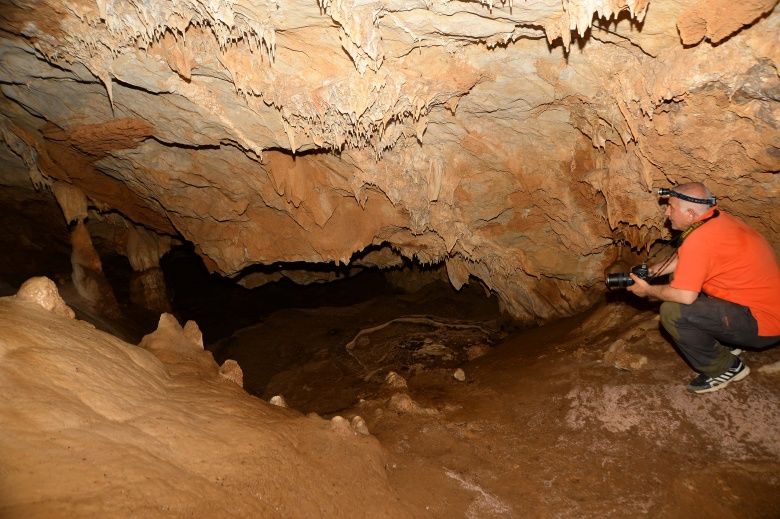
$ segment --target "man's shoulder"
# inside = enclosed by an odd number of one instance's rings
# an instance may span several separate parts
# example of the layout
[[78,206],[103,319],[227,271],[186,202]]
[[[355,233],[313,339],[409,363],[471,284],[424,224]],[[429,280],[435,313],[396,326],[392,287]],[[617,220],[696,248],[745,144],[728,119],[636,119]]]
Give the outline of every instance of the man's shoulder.
[[746,223],[741,219],[729,213],[719,210],[717,214],[703,224],[693,234],[706,235],[710,235],[718,233],[729,232],[744,229],[748,227]]
[[[713,218],[713,225],[711,225],[708,234],[720,234],[737,233],[741,234],[746,233],[753,234],[757,234],[757,231],[740,218],[729,213],[721,211],[717,218]],[[707,227],[706,225],[701,227],[703,228]]]
[[724,245],[731,249],[737,247],[751,247],[756,244],[765,242],[762,236],[742,219],[725,212],[720,212],[718,216],[704,223],[685,238],[680,248],[681,251],[695,249],[699,253],[709,250],[720,250]]
[[716,218],[713,218],[713,221],[718,221],[721,223],[733,224],[737,224],[744,225],[744,221],[740,218],[728,212],[721,210],[719,210]]

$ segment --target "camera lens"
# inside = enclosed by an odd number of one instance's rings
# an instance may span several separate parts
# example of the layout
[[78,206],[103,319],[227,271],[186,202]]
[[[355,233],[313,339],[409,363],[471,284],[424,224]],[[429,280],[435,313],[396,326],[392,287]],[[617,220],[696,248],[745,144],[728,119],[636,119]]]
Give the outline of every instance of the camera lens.
[[616,273],[612,274],[608,274],[606,278],[606,284],[608,288],[613,289],[621,288],[625,288],[634,284],[634,281],[630,277],[629,273]]

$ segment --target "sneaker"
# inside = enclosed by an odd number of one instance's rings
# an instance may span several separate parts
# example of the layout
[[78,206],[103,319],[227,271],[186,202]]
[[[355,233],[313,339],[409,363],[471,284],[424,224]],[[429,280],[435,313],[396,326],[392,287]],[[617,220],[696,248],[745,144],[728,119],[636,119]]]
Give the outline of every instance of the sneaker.
[[720,375],[715,377],[710,377],[704,374],[701,374],[691,381],[687,387],[688,391],[694,393],[704,393],[717,391],[725,387],[732,382],[744,379],[750,372],[749,367],[744,364],[738,357],[734,364],[727,371]]

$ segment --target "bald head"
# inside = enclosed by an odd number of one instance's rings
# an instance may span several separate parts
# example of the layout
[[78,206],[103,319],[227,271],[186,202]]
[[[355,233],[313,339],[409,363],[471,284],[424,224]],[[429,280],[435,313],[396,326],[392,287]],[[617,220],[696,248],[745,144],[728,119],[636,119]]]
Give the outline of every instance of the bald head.
[[[673,191],[696,198],[705,200],[712,198],[712,194],[708,188],[703,183],[697,182],[690,182],[674,187]],[[709,210],[710,206],[706,204],[700,204],[682,200],[680,200],[680,210],[691,210],[697,215],[701,215]]]

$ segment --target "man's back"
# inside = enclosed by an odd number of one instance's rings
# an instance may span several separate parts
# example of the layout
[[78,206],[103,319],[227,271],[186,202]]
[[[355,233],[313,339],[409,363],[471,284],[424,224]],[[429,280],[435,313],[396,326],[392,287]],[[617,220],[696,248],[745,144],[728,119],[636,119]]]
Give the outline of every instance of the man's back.
[[780,335],[780,267],[769,243],[756,231],[740,220],[722,211],[720,215],[706,222],[688,236],[678,251],[679,259],[672,286],[683,290],[702,291],[708,295],[749,307],[758,324],[760,336]]

